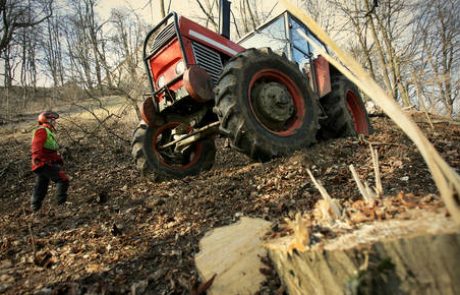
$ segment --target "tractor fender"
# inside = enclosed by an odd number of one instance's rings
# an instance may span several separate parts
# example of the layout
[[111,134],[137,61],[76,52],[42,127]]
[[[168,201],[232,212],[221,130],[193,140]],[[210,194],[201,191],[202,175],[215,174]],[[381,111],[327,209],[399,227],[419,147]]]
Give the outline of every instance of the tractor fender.
[[152,98],[150,96],[146,99],[141,103],[140,103],[139,107],[141,114],[142,119],[148,126],[155,127],[161,126],[164,122],[164,120],[160,114],[156,112],[155,106]]
[[315,71],[316,88],[318,92],[319,97],[323,97],[331,92],[332,90],[331,86],[330,67],[329,63],[323,56],[319,55],[313,62],[313,64]]

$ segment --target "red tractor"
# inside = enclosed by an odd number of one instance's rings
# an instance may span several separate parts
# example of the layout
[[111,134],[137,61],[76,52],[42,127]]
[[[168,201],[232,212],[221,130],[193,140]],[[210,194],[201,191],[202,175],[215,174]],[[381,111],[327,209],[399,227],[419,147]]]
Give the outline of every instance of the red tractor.
[[172,12],[147,34],[143,49],[144,60],[152,95],[143,102],[141,110],[144,119],[134,133],[132,153],[140,170],[148,169],[156,175],[167,177],[182,177],[199,173],[212,167],[216,150],[214,139],[217,133],[228,138],[232,147],[258,161],[265,161],[311,145],[318,139],[326,139],[370,133],[370,125],[364,104],[356,87],[317,53],[301,35],[300,31],[317,40],[305,25],[289,13],[285,12],[269,21],[236,43],[229,40],[230,22],[230,3],[226,0],[221,0],[220,13],[220,35],[182,16]]

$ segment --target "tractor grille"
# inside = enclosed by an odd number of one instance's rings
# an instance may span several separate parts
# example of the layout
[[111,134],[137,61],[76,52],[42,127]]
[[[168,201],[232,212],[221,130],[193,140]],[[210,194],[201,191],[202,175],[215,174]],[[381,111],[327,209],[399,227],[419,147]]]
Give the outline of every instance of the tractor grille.
[[152,48],[152,53],[154,53],[162,47],[175,36],[175,31],[174,22],[173,22],[169,24],[156,36],[156,37],[153,43]]
[[214,86],[216,84],[219,77],[223,69],[222,61],[219,53],[199,43],[193,42],[192,45],[193,50],[195,59],[197,64],[203,68],[210,76]]

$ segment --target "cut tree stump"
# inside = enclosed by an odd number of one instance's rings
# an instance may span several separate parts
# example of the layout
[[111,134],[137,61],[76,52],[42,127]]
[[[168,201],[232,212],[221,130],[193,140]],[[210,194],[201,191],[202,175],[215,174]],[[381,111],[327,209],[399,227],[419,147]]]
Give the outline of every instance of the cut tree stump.
[[417,220],[395,220],[364,225],[359,229],[331,240],[316,244],[304,252],[290,249],[293,237],[285,237],[270,242],[266,245],[271,259],[284,285],[290,294],[446,294],[460,294],[460,232],[453,220],[439,214],[430,213]]
[[266,279],[259,271],[263,266],[260,258],[266,256],[267,252],[261,239],[271,228],[271,223],[261,219],[242,217],[239,222],[231,225],[215,229],[207,233],[203,239],[199,242],[200,251],[195,257],[195,261],[196,267],[202,281],[207,283],[216,273],[216,276],[207,294],[255,294],[259,289],[261,283]]

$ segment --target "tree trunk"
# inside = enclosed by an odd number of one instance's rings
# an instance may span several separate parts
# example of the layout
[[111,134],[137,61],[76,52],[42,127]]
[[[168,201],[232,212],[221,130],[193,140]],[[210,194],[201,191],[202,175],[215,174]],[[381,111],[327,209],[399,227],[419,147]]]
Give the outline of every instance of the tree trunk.
[[417,220],[403,221],[396,220],[361,226],[360,229],[327,242],[318,244],[303,252],[297,251],[288,251],[291,237],[276,240],[268,244],[268,252],[283,283],[287,288],[289,294],[460,294],[460,247],[460,234],[459,229],[452,220],[446,218],[442,215],[431,214]]
[[[383,47],[378,37],[372,14],[369,14],[368,18],[371,29],[371,33],[373,38],[376,45],[378,55],[382,69],[382,75],[387,92],[387,93],[391,94],[394,98],[394,90],[390,81],[389,74],[386,63],[386,60],[384,54]],[[369,0],[366,0],[366,7],[369,11],[370,9]]]

